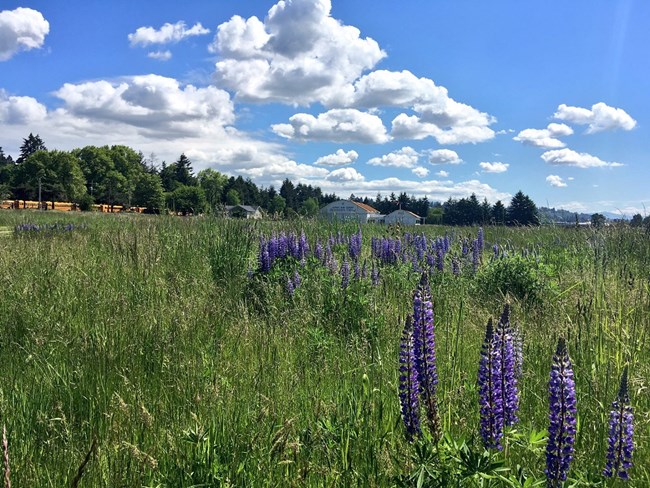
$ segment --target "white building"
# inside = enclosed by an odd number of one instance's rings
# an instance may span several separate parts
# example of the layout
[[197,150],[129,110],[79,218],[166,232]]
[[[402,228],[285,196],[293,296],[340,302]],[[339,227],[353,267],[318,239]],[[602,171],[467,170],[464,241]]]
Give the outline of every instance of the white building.
[[384,216],[378,211],[372,207],[362,203],[349,200],[339,200],[328,204],[320,210],[320,216],[332,220],[344,220],[357,221],[360,223],[365,223],[379,221],[380,223]]
[[420,225],[422,222],[422,218],[412,212],[406,210],[398,209],[385,216],[383,220],[386,225],[390,225],[398,223],[404,225]]
[[262,217],[261,209],[259,206],[237,205],[232,206],[225,206],[225,211],[227,216],[235,218],[252,219],[261,219]]

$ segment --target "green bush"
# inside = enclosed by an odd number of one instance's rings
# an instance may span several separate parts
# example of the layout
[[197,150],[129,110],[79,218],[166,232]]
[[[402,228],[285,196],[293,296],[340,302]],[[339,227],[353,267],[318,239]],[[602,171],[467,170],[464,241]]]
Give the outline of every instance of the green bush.
[[488,296],[501,295],[509,295],[521,300],[532,302],[538,301],[543,293],[549,273],[548,267],[531,258],[515,255],[515,256],[496,259],[481,269],[477,277],[477,284],[480,290]]

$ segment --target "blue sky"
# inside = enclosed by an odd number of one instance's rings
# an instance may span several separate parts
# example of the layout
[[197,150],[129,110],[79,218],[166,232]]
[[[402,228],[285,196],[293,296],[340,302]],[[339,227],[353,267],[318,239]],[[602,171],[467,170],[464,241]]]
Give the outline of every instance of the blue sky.
[[650,207],[648,155],[649,150],[650,72],[646,49],[650,44],[650,3],[640,0],[603,1],[485,2],[351,0],[219,1],[129,1],[93,2],[73,0],[19,2],[5,0],[0,7],[0,146],[14,157],[28,132],[39,133],[49,148],[66,149],[88,145],[127,144],[160,162],[175,160],[184,151],[197,171],[208,166],[228,174],[249,177],[261,185],[278,184],[285,178],[318,185],[343,197],[402,191],[440,201],[476,193],[481,198],[508,200],[520,188],[539,204],[579,211],[610,211],[630,215]]

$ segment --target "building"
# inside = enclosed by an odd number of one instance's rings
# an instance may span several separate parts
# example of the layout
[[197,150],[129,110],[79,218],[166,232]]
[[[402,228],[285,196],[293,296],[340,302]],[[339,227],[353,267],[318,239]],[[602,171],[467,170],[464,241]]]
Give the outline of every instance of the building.
[[404,225],[420,225],[423,219],[417,215],[412,212],[406,210],[398,209],[385,216],[384,216],[383,220],[386,225],[392,225],[398,223]]
[[371,206],[362,203],[349,200],[339,200],[330,203],[320,210],[321,217],[331,220],[356,221],[360,223],[377,222],[381,222],[383,218],[382,214]]
[[232,206],[226,206],[225,209],[227,216],[234,218],[251,219],[262,219],[262,214],[261,210],[259,206],[237,205]]

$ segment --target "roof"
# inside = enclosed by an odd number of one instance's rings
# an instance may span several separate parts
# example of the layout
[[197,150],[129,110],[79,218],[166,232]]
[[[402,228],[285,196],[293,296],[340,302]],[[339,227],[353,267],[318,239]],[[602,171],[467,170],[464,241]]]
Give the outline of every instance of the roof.
[[350,201],[355,205],[369,213],[375,213],[379,214],[380,212],[372,207],[368,205],[358,202],[354,201]]
[[230,211],[236,208],[240,208],[249,213],[254,213],[260,208],[247,205],[241,205],[227,206],[229,205],[225,206],[225,207],[227,211]]
[[403,212],[409,214],[414,217],[418,219],[421,219],[421,217],[414,213],[410,211],[401,209],[396,209],[398,210],[395,210],[388,215],[390,215],[397,212]]

